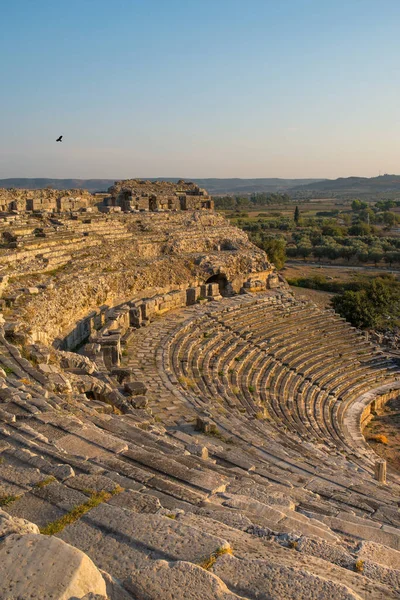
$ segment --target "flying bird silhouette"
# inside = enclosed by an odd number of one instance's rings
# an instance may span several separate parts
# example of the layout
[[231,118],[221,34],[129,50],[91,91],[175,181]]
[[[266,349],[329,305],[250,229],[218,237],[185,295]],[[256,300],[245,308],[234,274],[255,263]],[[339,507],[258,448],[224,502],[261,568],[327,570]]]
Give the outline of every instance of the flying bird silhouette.
[[64,136],[60,135],[58,139],[56,139],[56,142],[62,142],[62,137]]

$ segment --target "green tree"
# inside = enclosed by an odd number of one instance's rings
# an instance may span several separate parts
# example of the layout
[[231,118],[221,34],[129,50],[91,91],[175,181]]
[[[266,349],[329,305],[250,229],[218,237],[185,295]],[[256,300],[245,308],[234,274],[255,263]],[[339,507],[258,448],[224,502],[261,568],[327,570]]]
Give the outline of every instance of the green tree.
[[300,216],[300,212],[298,207],[296,204],[294,215],[294,220],[297,226],[299,225]]
[[377,266],[377,263],[381,261],[383,258],[383,253],[380,249],[374,248],[372,248],[370,252],[368,254],[368,259],[374,262],[375,266]]
[[326,236],[339,237],[343,236],[343,229],[341,226],[334,222],[331,222],[324,224],[322,228],[322,234]]
[[377,278],[371,281],[364,283],[362,288],[356,291],[346,291],[342,294],[337,295],[333,297],[331,302],[334,309],[343,317],[355,326],[361,328],[375,328],[392,326],[400,316],[400,284],[394,277],[386,276]]
[[396,214],[390,211],[386,211],[388,212],[384,212],[383,219],[384,223],[389,227],[393,227],[396,223]]
[[333,307],[339,314],[356,327],[363,328],[370,328],[375,326],[376,322],[376,316],[372,307],[368,300],[368,298],[365,290],[355,292],[353,291],[347,291],[340,295],[334,296],[331,301]]
[[267,254],[270,261],[280,270],[284,265],[286,260],[286,240],[279,238],[271,238],[267,237],[269,238],[264,238],[260,245]]
[[351,207],[353,211],[357,211],[368,208],[368,204],[365,202],[363,202],[358,199],[354,199],[352,202]]
[[348,231],[349,235],[354,236],[365,236],[370,234],[371,232],[371,226],[366,223],[356,223],[350,227]]
[[340,257],[345,258],[349,263],[351,258],[352,258],[356,255],[357,249],[353,246],[343,246],[340,250]]

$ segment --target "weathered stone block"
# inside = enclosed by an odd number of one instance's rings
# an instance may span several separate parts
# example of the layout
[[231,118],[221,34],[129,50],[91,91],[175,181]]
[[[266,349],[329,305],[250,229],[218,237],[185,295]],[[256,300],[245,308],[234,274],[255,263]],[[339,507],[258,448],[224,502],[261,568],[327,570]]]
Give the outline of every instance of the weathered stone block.
[[146,408],[148,404],[148,400],[145,396],[141,395],[137,395],[137,396],[132,397],[130,401],[133,407],[137,409],[141,409]]
[[147,392],[147,386],[142,382],[136,381],[132,381],[134,382],[126,382],[124,386],[124,391],[134,396],[141,395],[145,395]]
[[188,306],[195,304],[197,299],[198,298],[200,294],[199,292],[199,288],[191,287],[193,288],[188,288],[186,291],[186,302]]
[[43,600],[68,600],[73,597],[82,598],[86,594],[91,593],[106,596],[106,586],[103,578],[89,557],[79,550],[54,537],[33,534],[21,535],[9,535],[0,545],[0,598],[39,598]]

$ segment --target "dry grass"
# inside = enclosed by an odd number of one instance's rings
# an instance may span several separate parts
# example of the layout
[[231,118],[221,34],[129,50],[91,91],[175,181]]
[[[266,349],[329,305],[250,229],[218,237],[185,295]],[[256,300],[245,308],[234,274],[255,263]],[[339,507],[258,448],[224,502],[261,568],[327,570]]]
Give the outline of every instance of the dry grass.
[[188,387],[194,387],[194,385],[195,385],[193,380],[185,376],[181,376],[180,378],[179,376],[179,383]]
[[362,573],[364,569],[364,561],[360,559],[355,562],[354,569],[357,573]]
[[387,445],[388,443],[388,439],[385,435],[381,434],[375,434],[377,435],[372,435],[368,437],[368,441],[373,441],[377,443],[382,443],[380,444]]
[[56,481],[56,478],[52,476],[50,476],[35,484],[35,488],[39,488],[40,489],[45,487],[51,483]]
[[219,548],[207,558],[199,564],[199,566],[206,570],[210,570],[211,568],[215,563],[218,557],[222,555],[227,554],[233,555],[232,549],[230,547],[226,548]]

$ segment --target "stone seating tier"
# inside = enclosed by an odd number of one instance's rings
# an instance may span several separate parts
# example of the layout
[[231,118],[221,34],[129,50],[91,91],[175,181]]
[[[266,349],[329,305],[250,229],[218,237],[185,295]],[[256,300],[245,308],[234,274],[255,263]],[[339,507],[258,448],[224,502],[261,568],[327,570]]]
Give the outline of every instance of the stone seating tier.
[[[400,563],[399,476],[389,468],[386,486],[373,479],[376,455],[355,436],[348,419],[361,396],[386,384],[393,396],[400,375],[396,364],[336,316],[309,303],[298,302],[282,289],[220,298],[216,282],[208,299],[189,305],[186,287],[144,298],[140,294],[112,309],[103,306],[85,317],[75,339],[88,332],[85,323],[92,322],[91,339],[83,349],[88,356],[46,347],[36,340],[24,345],[16,323],[5,323],[0,338],[0,593],[27,598],[28,591],[45,597],[37,572],[46,571],[53,582],[52,568],[61,573],[60,564],[69,564],[79,576],[67,576],[80,586],[68,589],[70,596],[90,600],[90,592],[108,600],[179,599],[327,598],[381,600],[398,598]],[[34,559],[36,547],[55,560],[36,569]],[[32,567],[24,579],[10,565],[29,560]],[[119,351],[100,352],[102,343]],[[355,416],[361,418],[366,405],[361,403]],[[193,294],[201,298],[201,285]],[[146,214],[142,225],[151,223]]]

